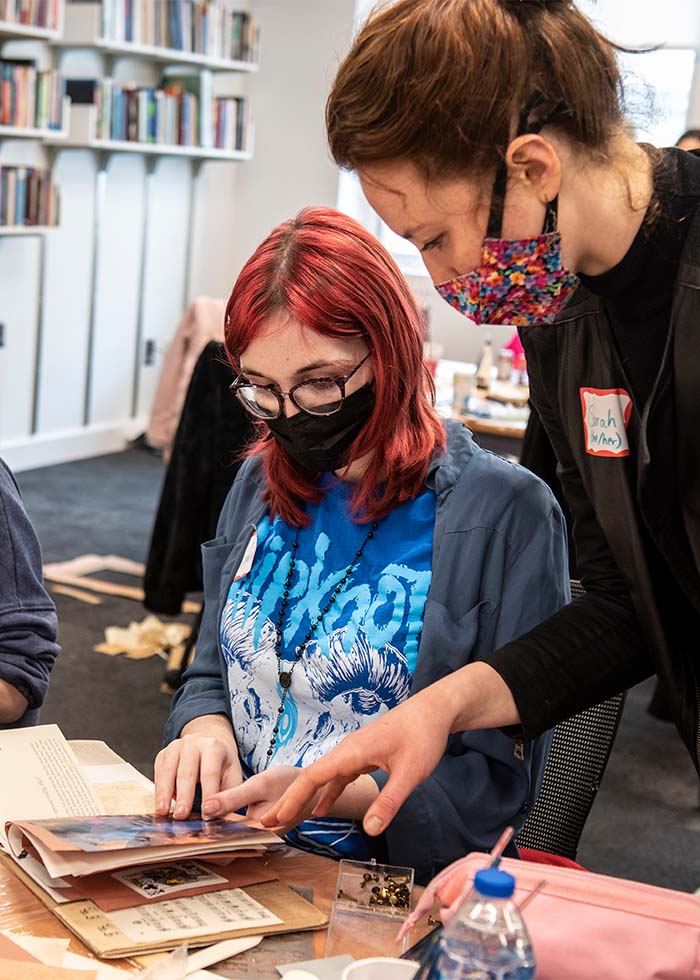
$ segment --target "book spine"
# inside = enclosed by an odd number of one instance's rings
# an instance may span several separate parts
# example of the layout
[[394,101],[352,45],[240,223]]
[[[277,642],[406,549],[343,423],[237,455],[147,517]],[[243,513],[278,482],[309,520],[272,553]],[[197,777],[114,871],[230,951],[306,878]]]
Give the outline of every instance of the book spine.
[[7,207],[7,167],[0,166],[0,225],[5,226],[7,223],[6,217]]
[[138,128],[138,94],[135,90],[131,89],[126,93],[126,113],[127,125],[125,138],[129,141],[138,142],[139,137]]
[[25,225],[35,225],[39,223],[39,203],[37,193],[38,187],[40,186],[41,176],[37,171],[32,168],[27,168],[26,185],[26,200]]
[[17,173],[16,206],[15,223],[18,225],[24,225],[26,218],[26,183],[27,179],[26,168],[22,167],[17,167]]
[[136,138],[138,142],[144,143],[148,141],[148,91],[144,89],[140,89],[135,93],[136,97]]
[[8,64],[0,64],[0,124],[5,125],[10,125],[11,116],[12,82]]
[[7,206],[6,223],[9,227],[15,225],[16,221],[16,168],[9,168],[7,178]]
[[210,148],[213,142],[212,121],[213,95],[213,75],[211,71],[205,70],[200,71],[200,89],[199,110],[200,114],[199,143],[203,148]]
[[158,106],[156,96],[156,90],[150,87],[147,91],[147,111],[148,115],[147,136],[148,143],[157,143],[157,123],[158,125],[157,114]]

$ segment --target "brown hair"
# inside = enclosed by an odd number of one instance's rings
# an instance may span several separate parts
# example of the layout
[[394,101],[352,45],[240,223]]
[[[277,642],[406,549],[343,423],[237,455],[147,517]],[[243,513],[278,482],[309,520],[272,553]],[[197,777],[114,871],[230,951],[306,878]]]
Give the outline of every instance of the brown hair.
[[543,97],[529,121],[551,113],[551,121],[572,141],[603,159],[611,138],[623,126],[621,79],[616,57],[616,49],[569,0],[400,0],[374,12],[361,30],[339,70],[327,103],[326,118],[331,150],[337,164],[353,169],[388,160],[411,159],[427,178],[444,178],[464,173],[485,174],[497,167],[513,135],[513,126],[535,94]]

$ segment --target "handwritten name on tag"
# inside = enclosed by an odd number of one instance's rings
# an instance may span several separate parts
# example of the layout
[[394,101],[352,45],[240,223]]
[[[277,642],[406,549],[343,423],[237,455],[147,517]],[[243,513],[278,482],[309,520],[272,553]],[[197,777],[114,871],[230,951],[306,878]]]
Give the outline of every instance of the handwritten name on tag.
[[607,457],[624,457],[630,454],[626,430],[631,416],[632,408],[632,399],[624,389],[608,389],[580,388],[586,453],[593,455]]
[[583,430],[586,442],[586,452],[594,456],[629,456],[630,452],[627,436],[627,429],[632,411],[632,400],[624,388],[581,388],[581,406],[583,413]]

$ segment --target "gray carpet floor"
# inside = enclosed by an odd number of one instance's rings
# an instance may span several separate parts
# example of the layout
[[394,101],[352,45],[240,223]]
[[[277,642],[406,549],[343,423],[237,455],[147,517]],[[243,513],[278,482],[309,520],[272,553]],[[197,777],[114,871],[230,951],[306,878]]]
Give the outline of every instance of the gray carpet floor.
[[[645,710],[653,686],[648,682],[630,693],[614,751],[582,839],[578,860],[592,870],[690,891],[700,886],[700,826],[699,785],[689,758],[672,725],[652,719]],[[42,720],[59,724],[67,738],[101,738],[147,775],[151,775],[170,699],[159,690],[165,664],[159,658],[133,661],[92,652],[108,625],[124,626],[145,616],[144,608],[134,601],[105,597],[101,606],[89,606],[70,598],[56,596],[63,651],[56,666]],[[161,460],[138,448],[123,453],[18,474],[27,508],[40,536],[46,561],[61,561],[86,553],[115,554],[141,561],[145,559],[163,472]]]

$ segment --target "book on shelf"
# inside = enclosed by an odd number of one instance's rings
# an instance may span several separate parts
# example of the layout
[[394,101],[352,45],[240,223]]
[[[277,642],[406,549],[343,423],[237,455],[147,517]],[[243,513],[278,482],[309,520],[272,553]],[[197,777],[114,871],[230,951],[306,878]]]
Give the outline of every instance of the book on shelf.
[[54,30],[58,29],[60,21],[60,0],[0,0],[0,20],[19,25]]
[[170,96],[177,97],[186,92],[195,99],[196,103],[187,102],[196,107],[197,116],[196,137],[196,144],[204,148],[210,148],[215,145],[213,135],[213,75],[211,71],[204,69],[190,69],[179,66],[165,68],[162,73],[160,85],[161,89]]
[[57,130],[62,129],[63,101],[65,94],[65,83],[60,73],[56,70],[39,70],[32,60],[0,58],[0,124],[22,128],[35,128]]
[[152,0],[103,0],[101,7],[101,35],[106,41],[125,42],[171,49],[221,59],[257,63],[259,49],[259,32],[254,19],[249,12],[236,9],[236,0]]
[[0,169],[0,227],[29,226],[57,226],[59,219],[59,209],[58,194],[50,172],[31,167],[2,165]]
[[[73,102],[72,133],[83,127],[79,138],[135,142],[209,149],[246,150],[249,125],[247,101],[241,97],[221,99],[212,96],[212,74],[208,71],[180,71],[165,69],[159,87],[116,84],[112,78],[67,80],[66,89]],[[80,111],[85,106],[96,107],[85,122]]]
[[249,125],[246,99],[239,97],[217,97],[215,101],[215,112],[214,131],[215,135],[214,146],[219,149],[234,150],[242,150],[248,147],[248,129]]
[[32,890],[54,914],[99,956],[112,958],[172,948],[184,942],[198,945],[229,937],[317,928],[327,921],[324,915],[286,886],[282,886],[259,858],[281,840],[270,832],[248,826],[237,817],[208,822],[195,817],[182,821],[152,816],[153,784],[101,742],[67,743],[57,726],[49,726],[0,732],[0,781],[12,790],[0,798],[0,861]]

